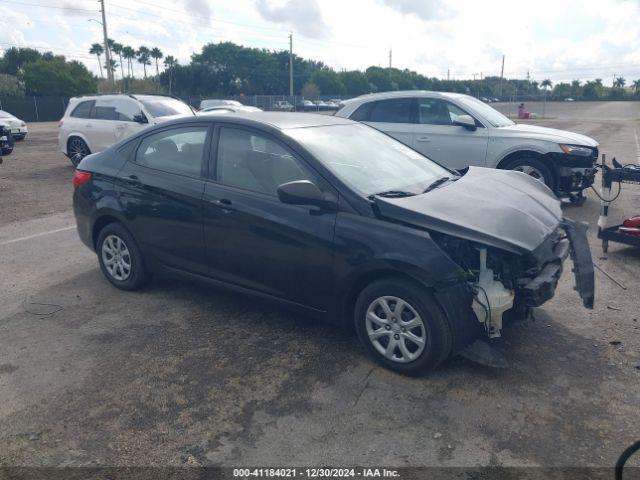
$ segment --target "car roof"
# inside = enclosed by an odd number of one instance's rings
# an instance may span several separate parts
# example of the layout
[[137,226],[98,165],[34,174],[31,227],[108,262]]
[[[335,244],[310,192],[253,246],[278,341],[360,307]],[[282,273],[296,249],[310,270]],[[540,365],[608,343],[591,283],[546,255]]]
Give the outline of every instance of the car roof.
[[211,112],[211,114],[193,117],[187,116],[175,121],[177,123],[183,123],[197,121],[210,121],[217,118],[226,123],[231,122],[248,125],[255,124],[260,124],[267,125],[280,130],[295,128],[299,128],[334,125],[345,125],[358,123],[351,120],[331,115],[327,115],[308,113],[268,112],[236,112],[231,116],[227,114]]
[[445,92],[421,90],[405,90],[401,91],[393,91],[367,94],[343,101],[346,103],[372,101],[385,99],[409,97],[419,97],[423,96],[439,98],[456,98],[466,96],[465,94],[450,92]]

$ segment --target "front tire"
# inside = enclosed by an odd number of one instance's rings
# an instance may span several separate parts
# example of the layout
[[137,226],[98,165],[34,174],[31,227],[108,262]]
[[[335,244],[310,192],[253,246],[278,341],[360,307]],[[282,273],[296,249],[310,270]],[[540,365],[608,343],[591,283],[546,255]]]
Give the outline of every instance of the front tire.
[[422,375],[433,369],[450,355],[452,344],[452,333],[448,323],[439,306],[427,290],[408,280],[393,277],[374,282],[364,289],[357,299],[355,307],[355,324],[358,337],[373,358],[383,366],[400,373],[413,376]]
[[513,170],[522,172],[542,182],[552,190],[554,190],[555,182],[554,174],[548,166],[542,161],[536,158],[530,157],[521,157],[507,164],[504,168],[508,170]]
[[149,279],[149,274],[145,267],[142,255],[135,241],[129,232],[120,223],[112,223],[105,226],[100,232],[96,245],[96,250],[101,270],[110,283],[119,289],[131,291],[141,288]]

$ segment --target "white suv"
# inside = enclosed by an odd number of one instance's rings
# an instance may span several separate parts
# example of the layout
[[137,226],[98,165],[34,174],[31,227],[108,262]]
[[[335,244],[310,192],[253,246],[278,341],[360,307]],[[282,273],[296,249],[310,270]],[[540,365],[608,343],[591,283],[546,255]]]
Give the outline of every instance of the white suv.
[[157,95],[136,95],[114,94],[101,95],[97,94],[71,98],[64,115],[59,124],[58,140],[61,151],[76,165],[88,154],[103,151],[111,145],[151,125],[178,117],[195,115],[193,109],[179,99]]
[[566,197],[577,203],[584,201],[583,190],[593,183],[599,143],[590,137],[566,131],[525,124],[517,124],[485,103],[468,95],[440,92],[418,91],[402,91],[365,95],[344,102],[344,107],[334,115],[363,122],[397,139],[431,159],[449,168],[460,170],[473,166],[516,170],[530,175],[542,181],[559,196]]

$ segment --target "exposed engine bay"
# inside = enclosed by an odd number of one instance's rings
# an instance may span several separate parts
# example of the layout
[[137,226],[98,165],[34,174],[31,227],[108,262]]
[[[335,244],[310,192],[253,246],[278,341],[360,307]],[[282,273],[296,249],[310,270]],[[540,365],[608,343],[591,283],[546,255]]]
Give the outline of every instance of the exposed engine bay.
[[500,337],[504,318],[507,313],[513,316],[525,316],[529,314],[531,307],[539,306],[553,297],[557,283],[562,272],[563,263],[569,254],[571,245],[567,234],[563,228],[557,228],[534,253],[521,255],[465,240],[438,233],[432,233],[433,238],[452,260],[456,262],[465,272],[467,284],[473,295],[472,309],[479,322],[483,324],[488,338]]

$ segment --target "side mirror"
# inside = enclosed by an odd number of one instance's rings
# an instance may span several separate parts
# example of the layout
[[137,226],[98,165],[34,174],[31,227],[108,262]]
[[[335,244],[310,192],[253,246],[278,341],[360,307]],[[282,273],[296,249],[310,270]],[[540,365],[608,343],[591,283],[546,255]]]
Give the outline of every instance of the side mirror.
[[469,130],[476,130],[476,124],[474,118],[469,115],[459,115],[453,123],[455,125],[463,127]]
[[146,117],[143,113],[142,113],[135,115],[133,118],[134,121],[141,124],[145,124],[148,123],[148,119]]
[[280,185],[277,189],[277,193],[280,201],[286,204],[299,205],[311,205],[330,209],[335,207],[335,201],[327,198],[315,184],[307,180],[298,180]]

